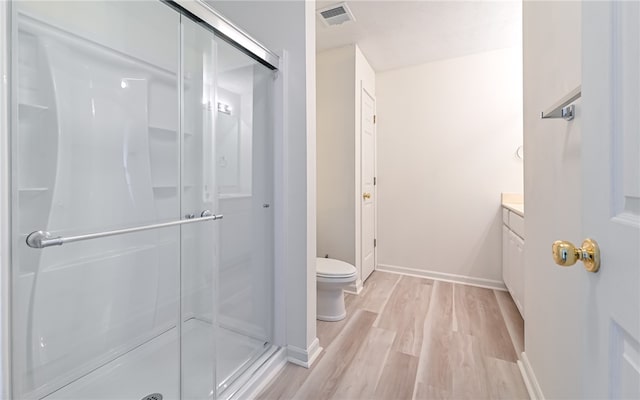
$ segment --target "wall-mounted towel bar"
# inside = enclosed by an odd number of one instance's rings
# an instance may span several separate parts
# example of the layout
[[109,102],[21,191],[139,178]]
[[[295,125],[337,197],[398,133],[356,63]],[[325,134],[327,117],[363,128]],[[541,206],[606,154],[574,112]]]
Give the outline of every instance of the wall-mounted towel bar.
[[558,101],[546,111],[541,112],[541,119],[554,118],[562,118],[568,121],[572,120],[575,115],[575,107],[572,103],[581,97],[581,85],[570,92],[565,96]]

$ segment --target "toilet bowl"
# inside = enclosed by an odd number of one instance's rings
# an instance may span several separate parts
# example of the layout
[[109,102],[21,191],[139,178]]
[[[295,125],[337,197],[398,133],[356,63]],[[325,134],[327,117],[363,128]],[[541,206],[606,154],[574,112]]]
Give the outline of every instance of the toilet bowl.
[[356,270],[354,266],[343,261],[327,258],[317,258],[316,270],[317,274],[317,319],[324,321],[338,321],[346,318],[346,311],[344,301],[343,289],[356,280]]

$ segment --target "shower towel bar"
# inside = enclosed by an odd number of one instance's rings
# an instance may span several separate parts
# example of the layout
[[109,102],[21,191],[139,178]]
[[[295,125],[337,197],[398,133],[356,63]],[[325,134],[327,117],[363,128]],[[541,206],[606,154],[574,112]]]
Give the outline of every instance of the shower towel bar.
[[541,113],[541,119],[556,118],[562,118],[568,121],[572,120],[575,115],[575,105],[571,104],[581,97],[581,85],[574,89],[558,101],[547,110]]
[[224,215],[214,215],[208,210],[201,212],[201,216],[196,218],[190,217],[175,221],[129,228],[75,236],[63,237],[51,237],[51,233],[44,231],[34,231],[27,236],[26,241],[28,247],[40,249],[53,246],[60,246],[66,243],[69,243],[94,239],[149,230],[171,227],[200,222],[211,221],[222,219]]

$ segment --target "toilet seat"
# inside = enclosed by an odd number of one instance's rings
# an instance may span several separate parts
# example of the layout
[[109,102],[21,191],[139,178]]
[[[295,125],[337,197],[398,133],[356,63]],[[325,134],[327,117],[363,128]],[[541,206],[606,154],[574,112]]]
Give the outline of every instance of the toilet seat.
[[319,278],[332,279],[336,279],[338,280],[348,278],[353,278],[356,274],[356,270],[354,266],[343,261],[326,258],[317,258],[316,269],[318,279]]

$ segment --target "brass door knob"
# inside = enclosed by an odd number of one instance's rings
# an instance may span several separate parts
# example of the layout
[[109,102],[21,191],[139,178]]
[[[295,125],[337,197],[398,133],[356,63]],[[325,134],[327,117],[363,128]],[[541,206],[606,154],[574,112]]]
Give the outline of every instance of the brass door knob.
[[600,252],[599,247],[596,241],[592,239],[585,239],[582,244],[582,248],[576,248],[570,241],[555,241],[552,245],[552,252],[554,260],[558,265],[567,267],[573,265],[579,260],[583,261],[585,269],[589,272],[597,272],[600,267]]
[[369,193],[364,193],[363,195],[363,199],[369,199],[371,198],[371,194]]

